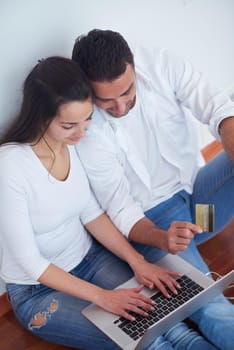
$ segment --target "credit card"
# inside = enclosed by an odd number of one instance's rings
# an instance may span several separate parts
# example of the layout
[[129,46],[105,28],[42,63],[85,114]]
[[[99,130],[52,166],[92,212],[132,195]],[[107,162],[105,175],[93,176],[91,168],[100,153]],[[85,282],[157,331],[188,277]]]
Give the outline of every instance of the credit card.
[[200,226],[204,232],[213,232],[215,228],[214,217],[215,209],[213,204],[197,204],[195,205],[196,221],[196,225]]

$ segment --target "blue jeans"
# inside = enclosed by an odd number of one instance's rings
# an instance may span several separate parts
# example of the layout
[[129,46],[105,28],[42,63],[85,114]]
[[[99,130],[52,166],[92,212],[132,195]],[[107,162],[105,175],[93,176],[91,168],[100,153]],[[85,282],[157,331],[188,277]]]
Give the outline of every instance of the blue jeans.
[[212,237],[227,225],[226,224],[234,217],[234,167],[231,161],[225,152],[221,152],[201,169],[197,175],[194,185],[193,192],[191,198],[191,211],[193,222],[195,222],[195,204],[198,203],[215,204],[215,233],[206,233],[195,236],[196,245],[207,240]]
[[[168,200],[149,210],[144,214],[158,226],[167,230],[173,221],[186,221],[195,222],[195,204],[200,203],[215,204],[215,224],[216,228],[214,233],[207,233],[197,234],[186,251],[179,253],[180,256],[205,273],[208,272],[208,268],[198,251],[195,245],[207,240],[213,236],[229,222],[234,216],[234,167],[224,151],[222,152],[200,170],[196,178],[192,195],[190,195],[184,191],[178,193]],[[232,349],[234,342],[234,306],[221,295],[200,309],[190,317],[199,327],[202,333],[220,349]],[[164,253],[158,249],[152,248],[147,251],[146,247],[141,249],[145,257],[151,261],[157,257],[161,257]]]
[[[81,299],[70,296],[47,287],[41,284],[37,285],[25,285],[7,284],[7,291],[15,313],[21,324],[35,335],[51,342],[76,348],[95,350],[119,350],[120,348],[82,315],[81,310],[89,303]],[[95,241],[89,251],[81,263],[75,268],[70,273],[78,277],[107,289],[112,289],[132,276],[132,271],[127,264],[115,256]],[[180,322],[164,335],[159,337],[144,350],[151,350],[155,349],[166,350],[178,349],[179,350],[213,350],[218,349],[195,331],[190,329],[186,324]],[[33,326],[32,322],[35,316],[39,317],[43,315],[43,322],[38,326]]]
[[157,338],[151,345],[147,347],[147,350],[173,350],[171,349],[180,350],[213,350],[217,348],[196,332],[188,328],[184,323],[181,322],[177,324],[166,333],[162,336]]
[[[61,293],[42,285],[31,286],[8,284],[7,290],[16,315],[23,325],[37,336],[52,342],[83,349],[93,349],[98,350],[119,349],[119,347],[81,315],[81,311],[89,302]],[[146,350],[158,349],[163,350],[176,349],[180,350],[215,349],[211,342],[221,350],[232,350],[234,342],[234,308],[221,294],[190,317],[196,322],[202,332],[211,343],[207,342],[204,338],[188,328],[184,323],[179,323],[162,336],[157,338]],[[112,289],[132,277],[133,273],[127,265],[100,245],[94,242],[90,250],[81,263],[71,273],[83,279],[107,289]],[[212,173],[208,164],[199,172],[194,189],[194,194],[191,198],[186,192],[182,191],[169,200],[152,209],[146,213],[156,224],[165,229],[169,227],[171,222],[175,220],[183,220],[193,221],[193,212],[191,208],[194,196],[194,204],[199,198],[206,203],[204,190],[199,190],[199,178],[204,179],[206,171]],[[187,251],[179,254],[185,259],[200,269],[204,272],[209,271],[196,248],[196,244],[192,241]],[[233,192],[233,169],[228,163],[230,171],[223,172],[229,174],[224,182],[218,175],[218,166],[214,168],[218,179],[217,186],[220,190],[215,192],[224,196]],[[132,244],[151,262],[156,261],[167,253],[158,249],[138,244]],[[220,227],[225,224],[225,220],[233,216],[233,199],[227,202],[225,197],[220,196],[222,205],[227,204],[221,219],[216,218],[216,222],[220,223]],[[31,323],[34,316],[41,313],[45,317],[45,321],[41,327],[32,327]],[[225,188],[225,182],[228,183],[226,191],[220,188]],[[211,179],[207,186],[211,186]],[[215,210],[218,216],[219,211]],[[221,156],[220,160],[225,159]]]

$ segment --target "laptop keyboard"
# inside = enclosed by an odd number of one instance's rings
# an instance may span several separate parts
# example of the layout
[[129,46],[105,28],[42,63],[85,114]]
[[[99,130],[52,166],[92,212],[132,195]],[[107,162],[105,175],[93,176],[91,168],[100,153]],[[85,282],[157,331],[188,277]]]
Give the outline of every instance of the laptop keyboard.
[[133,312],[128,312],[136,318],[134,321],[130,321],[125,319],[126,318],[121,317],[114,321],[114,323],[133,339],[136,340],[143,336],[143,335],[148,328],[155,323],[183,304],[194,296],[201,292],[205,288],[203,288],[187,276],[185,274],[177,280],[181,287],[182,288],[177,290],[178,294],[176,295],[167,289],[168,292],[171,297],[170,299],[166,298],[161,292],[157,292],[150,298],[155,301],[155,311],[146,311],[149,315],[148,317],[144,317]]

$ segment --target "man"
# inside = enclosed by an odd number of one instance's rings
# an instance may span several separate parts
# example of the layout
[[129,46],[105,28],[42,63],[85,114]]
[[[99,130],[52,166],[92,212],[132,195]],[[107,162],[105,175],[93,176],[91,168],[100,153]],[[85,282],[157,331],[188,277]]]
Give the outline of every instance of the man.
[[[210,203],[215,205],[216,213],[216,233],[232,218],[234,213],[234,144],[234,105],[229,98],[210,85],[199,72],[195,71],[189,63],[163,49],[148,50],[139,48],[133,54],[123,37],[118,33],[110,31],[94,30],[78,39],[73,49],[73,59],[79,63],[90,80],[94,95],[96,106],[92,124],[85,138],[80,142],[77,148],[84,165],[97,198],[115,224],[129,240],[136,242],[135,246],[150,260],[161,257],[164,252],[177,253],[204,272],[209,271],[198,252],[195,243],[208,238],[211,234],[201,233],[201,229],[193,224],[195,203]],[[223,300],[213,304],[212,312],[201,311],[193,317],[204,334],[219,347],[220,343],[214,333],[214,328],[208,329],[208,324],[215,314],[219,314],[222,307],[229,310],[233,319],[228,323],[223,309],[223,317],[219,325],[223,329],[221,344],[224,349],[231,333],[230,323],[234,326],[234,316],[233,307]],[[204,167],[197,143],[192,116],[204,124],[208,124],[214,137],[221,138],[225,151],[214,160]],[[148,286],[153,286],[149,280]],[[211,310],[210,305],[205,310]],[[150,249],[146,246],[155,247]]]

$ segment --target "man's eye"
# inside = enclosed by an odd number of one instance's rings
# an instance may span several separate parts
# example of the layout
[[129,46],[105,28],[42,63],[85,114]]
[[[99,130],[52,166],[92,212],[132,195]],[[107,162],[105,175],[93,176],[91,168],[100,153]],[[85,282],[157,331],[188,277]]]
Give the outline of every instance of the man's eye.
[[108,103],[112,100],[108,99],[104,99],[97,97],[96,96],[96,100],[103,103]]
[[129,95],[130,91],[130,90],[126,91],[122,96],[126,96]]

